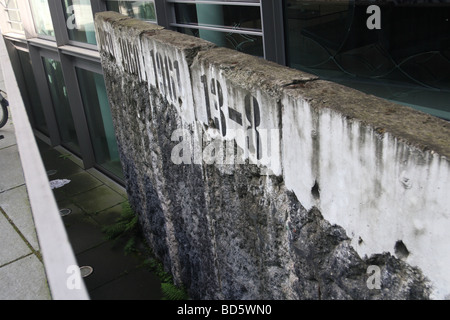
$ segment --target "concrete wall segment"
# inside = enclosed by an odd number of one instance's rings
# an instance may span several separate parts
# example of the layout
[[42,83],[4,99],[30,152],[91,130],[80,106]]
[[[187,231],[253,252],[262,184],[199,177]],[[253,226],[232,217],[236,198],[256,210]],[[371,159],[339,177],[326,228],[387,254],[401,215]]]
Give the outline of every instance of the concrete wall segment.
[[[172,272],[177,282],[187,284],[193,296],[201,298],[317,298],[317,284],[324,298],[350,298],[429,297],[427,277],[433,285],[432,298],[444,298],[450,295],[450,276],[445,273],[450,260],[448,253],[450,219],[449,184],[450,128],[448,122],[433,117],[262,59],[215,46],[205,41],[111,13],[100,13],[95,18],[103,67],[129,193],[152,245]],[[244,162],[228,166],[213,161],[209,164],[201,153],[214,139],[223,144],[235,140],[236,148],[243,150]],[[367,264],[379,262],[386,280],[384,291],[368,292],[365,283],[355,283],[364,278]],[[185,139],[191,153],[179,163],[173,163],[174,145]],[[408,255],[398,248],[400,240],[407,247]],[[243,141],[239,138],[240,131],[248,135]],[[179,129],[182,135],[172,134]]]

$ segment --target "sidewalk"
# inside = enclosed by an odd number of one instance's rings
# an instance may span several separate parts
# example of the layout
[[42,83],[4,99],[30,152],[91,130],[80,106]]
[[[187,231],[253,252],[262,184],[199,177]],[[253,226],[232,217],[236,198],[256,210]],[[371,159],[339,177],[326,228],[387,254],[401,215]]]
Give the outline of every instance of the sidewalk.
[[[0,87],[8,93],[7,98],[10,104],[10,119],[0,131],[5,138],[0,141],[0,190],[2,210],[0,214],[0,299],[29,300],[45,299],[64,300],[85,300],[89,298],[83,279],[77,270],[77,263],[57,206],[53,193],[49,186],[47,177],[36,142],[15,77],[3,37],[0,31]],[[75,288],[68,285],[69,279],[75,283]],[[69,277],[68,270],[69,266],[73,270]]]
[[126,191],[119,185],[95,169],[83,170],[75,157],[63,149],[51,147],[37,139],[38,146],[50,181],[63,180],[71,182],[53,190],[59,209],[69,209],[70,213],[62,217],[72,247],[79,266],[92,267],[92,273],[83,279],[91,299],[92,300],[161,300],[160,280],[142,264],[147,257],[124,253],[124,244],[106,239],[101,227],[112,225],[122,212],[122,205],[127,199]]
[[29,201],[14,132],[14,128],[10,121],[0,131],[0,135],[4,135],[4,139],[0,140],[0,265],[0,300],[47,300],[51,299],[44,267],[41,256]]
[[[160,281],[143,263],[147,257],[143,255],[125,255],[123,245],[106,239],[101,227],[112,224],[121,213],[122,205],[127,199],[125,189],[95,169],[83,170],[81,161],[61,147],[53,148],[35,137],[29,127],[24,107],[17,87],[9,83],[12,93],[9,99],[14,117],[0,131],[4,138],[0,140],[0,300],[42,300],[57,299],[126,300],[147,300],[162,299]],[[71,290],[66,283],[68,278],[67,267],[76,264],[80,266],[88,266],[93,271],[83,279],[84,285],[82,290]],[[49,181],[61,179],[69,181],[60,188],[49,190],[45,169]],[[6,91],[1,68],[0,69],[0,88]],[[12,71],[6,63],[7,74],[13,78]],[[62,216],[63,209],[69,209],[70,213]],[[16,119],[17,132],[12,123]],[[43,160],[44,169],[39,157]]]
[[[100,228],[113,223],[122,210],[121,204],[126,201],[126,194],[123,188],[94,169],[84,170],[64,154],[36,138],[50,180],[63,179],[71,181],[60,188],[53,189],[59,209],[70,209],[71,213],[61,216],[79,266],[92,266],[92,273],[83,279],[92,300],[161,300],[160,281],[156,276],[142,265],[146,257],[135,255],[125,255],[123,245],[106,239]],[[0,162],[1,166],[0,187],[0,300],[47,300],[52,299],[48,286],[45,270],[39,250],[39,246],[16,143],[13,126],[11,120],[0,132],[5,138],[0,141]]]

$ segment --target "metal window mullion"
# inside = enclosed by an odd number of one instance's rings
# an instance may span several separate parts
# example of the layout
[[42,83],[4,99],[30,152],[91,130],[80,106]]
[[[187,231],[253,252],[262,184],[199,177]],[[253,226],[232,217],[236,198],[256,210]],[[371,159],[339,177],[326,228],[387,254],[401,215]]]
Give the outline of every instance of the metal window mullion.
[[286,65],[285,40],[284,28],[283,5],[283,1],[261,0],[261,16],[263,32],[264,58],[267,60],[275,62],[281,65]]
[[81,156],[85,169],[93,167],[95,163],[94,153],[85,113],[83,107],[83,103],[76,73],[72,58],[65,55],[60,52],[60,60],[70,107],[71,110],[80,150]]
[[68,44],[69,38],[67,30],[67,27],[65,19],[64,8],[62,4],[62,1],[58,0],[48,0],[49,7],[52,20],[54,29],[56,42],[57,46],[61,46],[67,44]]
[[91,0],[91,6],[93,14],[94,20],[95,18],[95,14],[99,12],[106,11],[106,5],[105,0]]
[[70,45],[76,47],[78,47],[95,51],[97,51],[97,45],[92,44],[78,41],[72,40],[68,40],[68,42],[64,45]]
[[29,44],[29,51],[36,83],[39,93],[48,130],[48,132],[51,144],[53,146],[59,145],[61,142],[61,138],[56,118],[50,91],[48,86],[47,75],[45,71],[42,59],[41,48]]
[[22,28],[23,26],[25,36],[27,39],[37,37],[37,34],[35,29],[34,20],[31,10],[30,4],[29,1],[21,1],[17,2],[20,13],[22,22]]
[[100,56],[98,53],[98,51],[86,49],[84,48],[72,46],[63,46],[59,48],[60,54],[63,54],[68,56],[72,56],[72,57],[81,59],[85,61],[91,61],[95,63],[100,64],[101,63]]
[[74,67],[86,70],[95,73],[103,75],[103,70],[100,61],[95,62],[97,61],[87,60],[79,57],[75,57],[72,59],[73,65]]
[[171,23],[177,22],[176,21],[175,16],[175,12],[172,4],[165,0],[154,0],[155,9],[156,13],[157,24],[167,29],[171,29]]
[[33,46],[41,48],[46,49],[53,51],[56,51],[57,48],[55,43],[54,38],[48,36],[44,37],[45,36],[41,36],[38,38],[32,38],[27,40],[29,45],[33,45]]
[[[28,90],[24,77],[23,69],[21,61],[19,55],[18,51],[19,51],[13,41],[5,39],[5,43],[10,59],[11,64],[13,68],[19,89],[22,94],[22,97],[26,111],[27,111],[28,115],[32,114],[30,99],[33,97],[29,97]],[[29,116],[29,121],[32,127],[35,128],[35,121],[34,117]],[[23,90],[26,90],[26,94],[23,93]],[[19,69],[22,72],[18,72]]]

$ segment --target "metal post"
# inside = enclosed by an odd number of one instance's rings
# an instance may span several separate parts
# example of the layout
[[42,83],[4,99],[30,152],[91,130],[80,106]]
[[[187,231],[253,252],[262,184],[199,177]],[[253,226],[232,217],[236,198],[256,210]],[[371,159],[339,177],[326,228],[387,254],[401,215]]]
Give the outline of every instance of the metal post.
[[272,61],[282,65],[286,65],[285,41],[283,11],[283,1],[261,0],[261,13],[263,28],[264,54],[266,60]]

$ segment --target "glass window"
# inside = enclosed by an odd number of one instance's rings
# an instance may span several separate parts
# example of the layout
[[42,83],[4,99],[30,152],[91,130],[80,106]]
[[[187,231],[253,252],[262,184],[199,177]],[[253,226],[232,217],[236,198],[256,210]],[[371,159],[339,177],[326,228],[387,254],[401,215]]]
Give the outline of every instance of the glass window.
[[178,4],[175,4],[176,19],[177,23],[205,26],[212,26],[244,30],[261,31],[262,27],[261,25],[260,10],[260,6],[238,6],[234,5],[200,4],[191,4],[182,3]]
[[128,16],[134,18],[147,21],[156,22],[156,15],[154,3],[153,1],[129,1],[108,0],[106,3],[107,9],[110,11],[115,11]]
[[119,178],[123,179],[121,164],[120,162],[113,123],[104,80],[102,75],[83,69],[77,67],[76,70],[82,97],[93,149],[96,163]]
[[450,119],[450,2],[425,0],[418,3],[414,1],[387,1],[376,0],[369,2],[380,7],[380,28],[371,29],[366,25],[371,14],[367,13],[368,2],[348,0],[286,0],[285,5],[285,26],[287,42],[288,65],[315,74],[325,79],[331,80],[396,102],[401,103],[446,119]]
[[89,44],[96,45],[95,31],[94,26],[94,20],[90,0],[63,0],[64,9],[66,25],[68,32],[69,39],[75,41]]
[[23,33],[23,28],[20,14],[17,3],[17,0],[6,0],[4,4],[2,5],[4,6],[8,16],[8,22],[11,27],[12,31],[16,32]]
[[60,62],[49,58],[43,58],[44,67],[53,104],[56,118],[61,138],[62,144],[74,153],[79,155],[80,153],[79,145],[76,133],[75,127],[69,102],[66,87],[64,81]]
[[55,35],[50,12],[48,4],[48,0],[30,0],[30,5],[33,17],[35,28],[38,35],[45,36],[49,36],[54,37]]
[[25,83],[25,88],[20,88],[26,91],[21,95],[29,97],[31,116],[34,120],[34,124],[36,129],[47,135],[49,134],[40,98],[39,92],[37,88],[32,67],[31,59],[29,53],[21,50],[17,50],[19,57],[21,65],[23,76]]
[[225,4],[191,3],[175,3],[174,7],[175,11],[176,23],[173,25],[178,27],[178,31],[188,34],[193,35],[214,43],[222,47],[226,47],[257,56],[264,56],[262,36],[262,25],[259,1],[255,1],[253,5],[243,4],[236,1]]
[[262,36],[254,35],[250,35],[239,33],[222,31],[208,30],[202,30],[187,28],[183,28],[179,27],[178,31],[183,33],[204,39],[212,42],[222,47],[233,49],[238,51],[256,56],[264,57],[263,40]]

